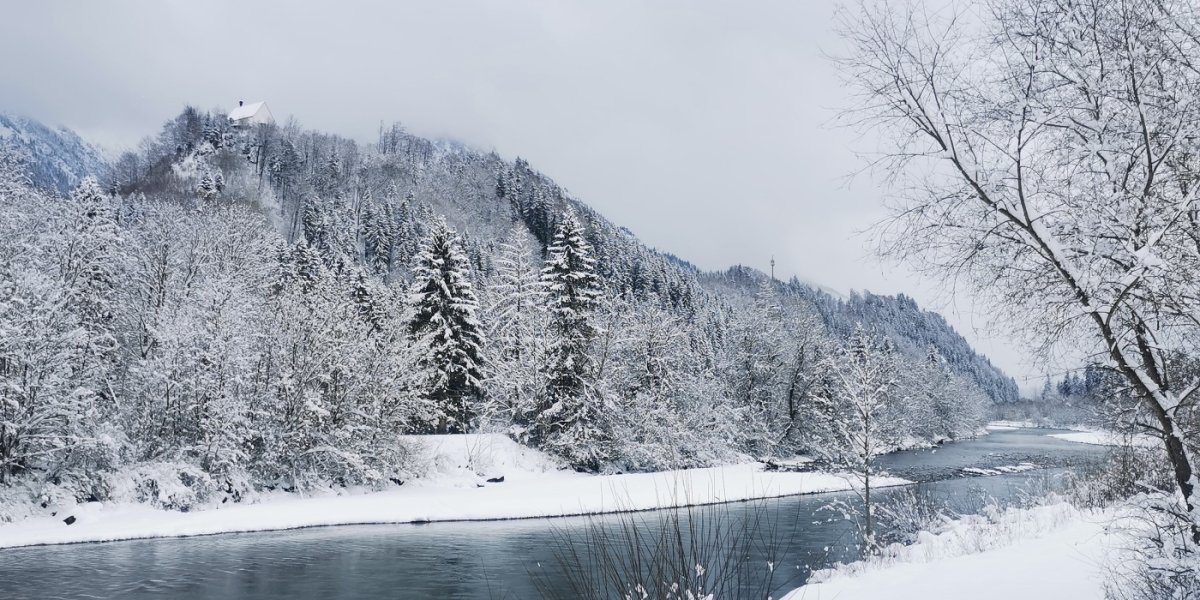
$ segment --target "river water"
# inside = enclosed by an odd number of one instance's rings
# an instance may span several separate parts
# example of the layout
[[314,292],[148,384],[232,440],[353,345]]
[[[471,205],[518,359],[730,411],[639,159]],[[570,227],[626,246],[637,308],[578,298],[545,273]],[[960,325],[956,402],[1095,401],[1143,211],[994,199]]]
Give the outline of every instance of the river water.
[[[0,599],[131,598],[209,599],[428,598],[466,599],[537,598],[539,586],[567,585],[558,558],[567,546],[585,547],[595,542],[595,532],[607,530],[609,540],[627,533],[631,526],[648,531],[671,521],[669,510],[632,515],[487,522],[357,526],[0,550]],[[1057,485],[1063,473],[1098,463],[1105,449],[1048,438],[1050,430],[997,431],[980,439],[948,444],[935,449],[899,452],[879,459],[880,465],[892,474],[918,482],[921,492],[961,513],[976,512],[990,499],[1001,504],[1018,503],[1031,487],[1036,492]],[[813,495],[691,509],[687,519],[728,522],[738,519],[769,522],[774,547],[755,549],[752,561],[772,559],[772,588],[779,592],[801,585],[813,569],[858,557],[858,528],[828,509],[832,501],[856,502],[853,493]],[[995,469],[1025,463],[1038,466],[1034,470],[983,477],[963,469]],[[879,490],[882,503],[895,492]]]

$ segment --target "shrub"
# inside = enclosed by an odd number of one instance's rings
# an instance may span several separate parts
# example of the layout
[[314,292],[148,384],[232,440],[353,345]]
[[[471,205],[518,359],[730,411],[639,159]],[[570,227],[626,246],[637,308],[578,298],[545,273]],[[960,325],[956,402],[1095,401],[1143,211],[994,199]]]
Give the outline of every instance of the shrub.
[[109,500],[144,503],[163,509],[186,511],[211,500],[220,490],[220,484],[198,466],[184,462],[153,462],[138,464],[105,476]]
[[1191,539],[1191,520],[1175,494],[1146,494],[1133,499],[1121,508],[1117,522],[1122,543],[1115,549],[1115,555],[1111,557],[1105,585],[1106,598],[1113,600],[1185,600],[1200,598],[1200,546]]
[[607,518],[590,518],[581,533],[563,528],[555,530],[556,558],[552,573],[541,571],[535,574],[535,583],[542,597],[548,599],[597,600],[697,600],[709,598],[768,599],[781,582],[777,581],[775,566],[784,562],[783,549],[788,541],[780,539],[781,531],[795,529],[770,520],[767,501],[757,501],[750,504],[723,504],[699,509],[692,507],[671,509],[664,519],[660,510],[651,514],[627,513]]

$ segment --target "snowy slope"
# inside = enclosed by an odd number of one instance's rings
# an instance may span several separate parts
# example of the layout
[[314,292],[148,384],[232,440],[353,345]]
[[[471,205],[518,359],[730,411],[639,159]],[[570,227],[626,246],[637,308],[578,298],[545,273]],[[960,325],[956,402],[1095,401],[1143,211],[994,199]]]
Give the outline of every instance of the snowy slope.
[[1108,546],[1104,528],[1105,514],[1082,512],[1065,503],[1026,509],[1012,509],[987,517],[971,517],[955,523],[949,531],[936,535],[925,533],[914,546],[887,548],[879,559],[849,565],[814,576],[825,581],[804,586],[785,596],[785,600],[926,600],[936,598],[969,598],[973,600],[1053,600],[1098,599],[1104,597],[1102,570]]
[[41,188],[65,192],[76,186],[85,176],[92,175],[102,179],[109,170],[108,163],[97,149],[87,143],[74,132],[66,128],[52,129],[37,121],[23,117],[0,113],[0,146],[12,148],[24,159],[25,165],[34,184]]
[[1051,434],[1049,436],[1067,441],[1092,445],[1113,446],[1121,446],[1127,443],[1137,447],[1150,448],[1159,447],[1163,442],[1149,435],[1139,434],[1126,438],[1117,432],[1095,430],[1093,431],[1079,431],[1067,433]]

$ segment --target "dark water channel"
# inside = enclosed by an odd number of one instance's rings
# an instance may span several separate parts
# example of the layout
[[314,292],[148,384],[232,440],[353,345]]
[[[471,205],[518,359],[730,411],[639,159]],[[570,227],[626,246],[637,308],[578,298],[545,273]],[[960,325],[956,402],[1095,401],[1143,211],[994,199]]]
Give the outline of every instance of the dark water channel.
[[[630,516],[611,515],[602,517],[414,525],[351,526],[300,530],[0,550],[0,599],[117,598],[223,599],[414,598],[537,598],[536,581],[553,586],[561,576],[555,557],[563,543],[584,544],[586,533],[606,528],[620,536],[630,522]],[[921,491],[959,512],[977,512],[990,497],[1003,504],[1019,503],[1027,489],[1054,486],[1063,473],[1098,463],[1105,449],[1048,438],[1048,430],[997,431],[981,439],[955,443],[935,449],[900,452],[879,460],[891,474],[920,482]],[[777,546],[770,551],[777,564],[772,586],[781,592],[802,584],[812,569],[857,557],[857,531],[852,523],[832,516],[826,505],[837,499],[854,502],[854,494],[823,494],[693,509],[693,519],[764,519],[770,523]],[[970,476],[963,468],[995,468],[1025,463],[1037,465],[1035,470],[991,476]],[[636,514],[637,527],[651,530],[670,520],[666,511]],[[884,503],[892,492],[880,491]]]

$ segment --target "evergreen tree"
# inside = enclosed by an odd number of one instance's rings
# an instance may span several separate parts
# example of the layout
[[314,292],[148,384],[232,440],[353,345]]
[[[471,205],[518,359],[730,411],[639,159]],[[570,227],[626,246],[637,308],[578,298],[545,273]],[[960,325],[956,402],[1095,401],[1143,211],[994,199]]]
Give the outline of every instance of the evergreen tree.
[[456,233],[448,227],[442,218],[434,223],[425,245],[418,255],[410,301],[414,310],[409,333],[418,345],[418,363],[424,374],[423,396],[431,405],[433,413],[430,417],[431,427],[439,433],[461,433],[466,431],[473,415],[473,403],[481,396],[482,336],[480,324],[476,319],[477,303],[468,262]]
[[592,318],[600,297],[599,283],[590,246],[584,237],[584,227],[570,211],[563,217],[554,235],[541,276],[549,322],[549,339],[546,351],[546,387],[540,409],[534,419],[531,441],[569,459],[577,468],[597,471],[606,453],[602,447],[607,436],[601,399],[592,385],[593,345],[598,332]]
[[219,194],[216,181],[210,172],[205,171],[200,178],[196,190],[197,196],[204,201],[210,201],[215,199]]
[[391,271],[396,230],[394,210],[390,198],[377,201],[371,198],[369,187],[364,202],[365,207],[362,226],[363,232],[363,244],[366,256],[366,261],[375,273],[386,277]]

